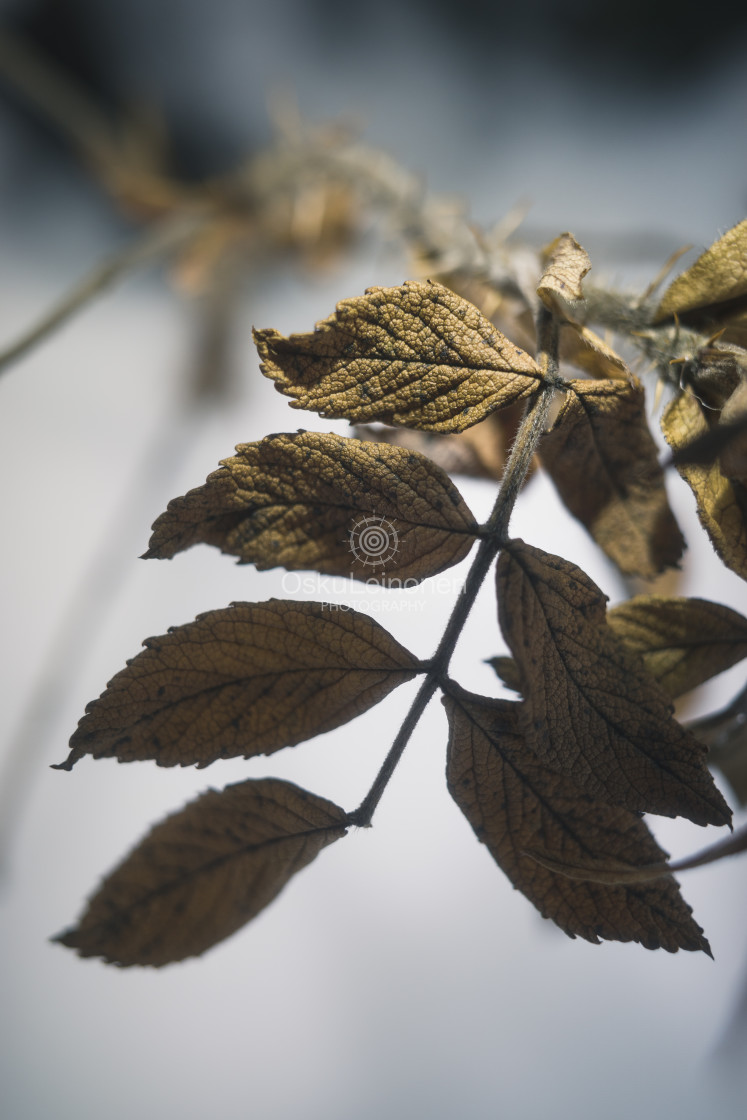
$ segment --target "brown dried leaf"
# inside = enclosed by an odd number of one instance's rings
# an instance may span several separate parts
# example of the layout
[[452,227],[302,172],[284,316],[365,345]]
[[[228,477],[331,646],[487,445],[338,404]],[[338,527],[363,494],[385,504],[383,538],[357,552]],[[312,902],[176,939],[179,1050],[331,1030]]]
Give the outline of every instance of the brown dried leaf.
[[747,850],[747,828],[743,828],[694,855],[672,863],[663,863],[634,867],[613,858],[605,860],[588,860],[574,864],[554,859],[542,850],[537,849],[527,852],[538,862],[549,870],[573,879],[596,883],[625,884],[643,883],[669,876],[673,873],[700,867]]
[[623,359],[594,332],[589,328],[574,320],[566,318],[561,324],[559,354],[561,361],[566,361],[578,367],[594,379],[608,379],[632,381],[632,375]]
[[747,655],[747,620],[737,612],[719,604],[696,598],[667,598],[651,595],[640,595],[608,611],[607,620],[612,629],[628,648],[641,656],[646,669],[670,697],[674,699],[735,664]]
[[370,288],[364,296],[340,302],[334,315],[319,323],[313,333],[285,337],[270,329],[253,332],[265,375],[274,380],[279,391],[293,398],[292,407],[313,410],[326,417],[399,424],[427,431],[460,432],[484,419],[488,414],[534,393],[542,383],[542,373],[532,357],[511,343],[476,308],[440,284],[409,282],[398,288]]
[[[362,439],[385,443],[422,453],[448,474],[500,480],[524,410],[524,405],[520,402],[491,414],[479,423],[459,434],[441,434],[396,427],[379,427],[371,425],[356,425],[353,433]],[[527,477],[534,473],[531,467]]]
[[529,746],[542,762],[570,776],[587,794],[633,810],[686,817],[699,824],[728,824],[731,814],[705,766],[706,749],[673,719],[671,703],[643,666],[605,622],[605,596],[586,574],[569,562],[514,539],[499,557],[497,579],[500,620],[503,635],[517,662],[523,685],[522,728]]
[[[747,489],[740,483],[725,478],[717,462],[708,465],[688,464],[677,465],[679,472],[691,488],[696,498],[698,515],[717,553],[725,564],[743,578],[747,579]],[[661,424],[666,440],[675,453],[682,448],[688,446],[709,430],[709,423],[698,401],[688,393],[682,393],[672,401],[663,413]]]
[[669,505],[655,445],[646,420],[644,392],[639,382],[569,380],[568,393],[552,429],[541,439],[540,456],[568,510],[580,521],[623,573],[651,578],[666,567],[676,565],[685,545]]
[[200,615],[195,622],[171,629],[168,634],[145,640],[146,648],[110,681],[106,691],[89,705],[70,741],[71,755],[58,768],[69,769],[87,753],[96,758],[115,756],[122,762],[151,759],[163,766],[196,764],[200,769],[220,758],[268,754],[339,726],[370,708],[418,672],[419,662],[372,618],[335,604],[270,600],[263,603],[239,603]]
[[237,446],[237,453],[209,476],[205,484],[170,502],[167,511],[157,519],[146,557],[168,558],[198,542],[210,544],[262,570],[279,566],[368,579],[390,577],[417,582],[463,560],[474,542],[478,526],[457,489],[442,470],[418,452],[329,434],[302,432],[269,436],[257,443]]
[[220,791],[210,790],[156,825],[144,839],[104,881],[90,902],[78,925],[54,939],[85,957],[96,956],[121,966],[143,965],[157,967],[199,955],[237,931],[272,901],[295,873],[313,861],[321,849],[346,834],[346,814],[341,808],[284,780],[246,780]]
[[566,232],[558,237],[543,250],[544,271],[537,288],[537,293],[548,308],[563,315],[565,305],[578,303],[584,298],[581,283],[584,277],[592,267],[590,257],[570,233]]
[[452,689],[444,700],[450,723],[447,781],[450,792],[480,839],[518,890],[571,937],[580,936],[596,944],[600,938],[639,942],[648,949],[711,951],[671,875],[649,884],[629,886],[579,882],[544,867],[527,853],[535,849],[565,865],[582,863],[604,867],[611,859],[631,868],[660,864],[667,855],[659,848],[644,822],[634,813],[602,803],[576,788],[570,779],[545,767],[528,748],[521,732],[518,703],[482,698]]
[[510,690],[520,694],[522,691],[522,684],[518,666],[514,658],[504,655],[500,655],[485,660],[491,666],[503,684]]
[[476,478],[500,479],[504,460],[503,449],[499,441],[499,430],[494,426],[500,414],[492,414],[483,421],[460,434],[440,434],[397,427],[366,425],[356,425],[353,432],[359,438],[420,452],[449,475],[459,475]]
[[680,447],[663,466],[674,465],[678,467],[693,464],[707,465],[721,459],[735,441],[740,443],[740,458],[742,454],[741,445],[742,439],[747,433],[747,415],[743,415],[730,423],[719,422],[716,426],[706,429],[691,442]]
[[[722,449],[719,460],[721,471],[726,477],[743,483],[747,482],[747,379],[741,380],[726,402],[721,412],[719,426],[725,425],[730,431],[731,437]],[[745,363],[745,373],[747,373],[747,363]]]
[[675,278],[665,292],[655,314],[654,322],[659,322],[675,314],[680,314],[736,299],[747,294],[747,218],[730,229],[701,255],[692,266]]

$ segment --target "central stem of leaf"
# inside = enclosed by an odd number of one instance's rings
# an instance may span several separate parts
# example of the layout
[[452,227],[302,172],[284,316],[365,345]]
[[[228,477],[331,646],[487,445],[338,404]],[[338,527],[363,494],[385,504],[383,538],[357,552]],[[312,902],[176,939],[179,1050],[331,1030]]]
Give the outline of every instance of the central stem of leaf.
[[529,403],[509,456],[497,498],[464,585],[415,699],[370,790],[359,807],[347,816],[347,824],[360,827],[370,827],[373,814],[415,728],[433,694],[447,675],[449,663],[464,625],[486,575],[497,555],[507,540],[508,526],[512,511],[545,425],[548,413],[558,382],[558,330],[554,315],[543,306],[537,316],[538,360],[547,381]]

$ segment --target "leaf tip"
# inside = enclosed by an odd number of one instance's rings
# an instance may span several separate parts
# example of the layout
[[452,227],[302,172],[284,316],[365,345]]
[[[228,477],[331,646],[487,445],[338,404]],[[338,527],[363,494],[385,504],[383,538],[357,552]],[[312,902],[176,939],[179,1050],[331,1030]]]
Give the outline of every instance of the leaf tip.
[[78,760],[80,756],[77,752],[73,750],[65,761],[57,764],[51,764],[49,767],[56,770],[71,771]]

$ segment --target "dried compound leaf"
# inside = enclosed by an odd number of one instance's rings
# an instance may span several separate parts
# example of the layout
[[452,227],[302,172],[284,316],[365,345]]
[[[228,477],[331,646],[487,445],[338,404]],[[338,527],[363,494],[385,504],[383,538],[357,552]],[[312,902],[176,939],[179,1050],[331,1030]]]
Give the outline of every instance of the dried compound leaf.
[[279,391],[293,399],[292,407],[314,410],[324,417],[398,424],[427,431],[460,432],[485,418],[488,414],[536,392],[542,381],[542,373],[533,358],[507,340],[476,308],[440,284],[408,282],[397,288],[370,288],[364,296],[340,302],[334,315],[318,324],[314,332],[286,337],[271,329],[253,332],[265,375],[274,380]]
[[199,487],[169,503],[168,510],[156,520],[147,557],[168,558],[198,542],[210,544],[259,568],[313,569],[335,575],[419,581],[463,560],[473,544],[478,526],[460,494],[443,471],[418,452],[329,434],[302,432],[269,436],[258,443],[244,445]]
[[651,578],[666,567],[676,565],[685,545],[668,503],[663,472],[646,419],[644,391],[638,382],[569,380],[568,393],[552,429],[541,439],[540,456],[563,502],[623,573]]
[[78,925],[54,939],[85,957],[97,957],[122,966],[142,965],[157,967],[199,955],[240,929],[276,897],[293,875],[314,860],[321,849],[346,834],[346,814],[341,808],[288,782],[275,779],[241,781],[221,791],[210,790],[158,824],[106,879],[91,900]]
[[144,642],[146,648],[112,679],[102,696],[90,704],[71,739],[69,758],[57,768],[69,769],[87,753],[96,758],[116,756],[122,762],[151,759],[163,766],[209,765],[217,759],[268,754],[342,725],[370,708],[418,671],[420,663],[372,618],[334,604],[272,600],[262,603],[239,603],[201,615],[196,621]]
[[569,562],[514,539],[499,557],[497,576],[500,622],[503,635],[517,662],[523,686],[522,729],[528,745],[543,763],[565,774],[590,796],[637,811],[687,817],[699,824],[728,824],[731,814],[705,766],[705,748],[673,719],[671,703],[643,666],[605,622],[605,596],[586,574]]
[[674,699],[735,664],[747,655],[747,620],[737,612],[719,604],[696,598],[666,598],[642,594],[608,611],[607,620],[611,628],[630,650],[636,651],[642,658],[646,669],[670,697]]
[[476,833],[509,879],[539,910],[572,937],[580,936],[596,944],[603,939],[639,942],[648,949],[711,951],[671,875],[644,884],[624,885],[576,881],[545,867],[528,853],[539,848],[544,858],[566,865],[583,864],[602,867],[613,861],[631,869],[658,864],[667,857],[637,814],[599,802],[577,788],[570,779],[544,766],[527,746],[521,731],[517,703],[483,698],[456,689],[444,699],[450,726],[447,772],[448,789]]
[[570,233],[566,232],[554,240],[543,252],[545,267],[537,289],[538,294],[546,306],[551,310],[559,309],[561,313],[565,303],[575,304],[584,299],[581,282],[591,268],[591,260],[586,252]]
[[655,323],[676,314],[680,314],[738,298],[747,294],[747,218],[730,229],[701,255],[690,268],[675,278],[664,294],[655,314]]
[[[717,461],[706,465],[694,464],[679,464],[677,468],[694,493],[699,517],[717,553],[725,564],[743,578],[747,578],[747,489],[740,483],[725,478]],[[671,402],[664,412],[661,423],[666,440],[674,452],[691,444],[709,431],[709,424],[698,401],[688,393],[682,393]]]

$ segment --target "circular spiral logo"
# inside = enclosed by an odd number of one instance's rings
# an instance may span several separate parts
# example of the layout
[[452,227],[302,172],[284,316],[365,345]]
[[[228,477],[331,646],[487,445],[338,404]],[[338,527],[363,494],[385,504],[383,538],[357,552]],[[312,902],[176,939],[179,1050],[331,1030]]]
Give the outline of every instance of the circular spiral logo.
[[398,549],[398,535],[392,523],[384,517],[372,515],[358,520],[351,528],[349,534],[349,546],[352,553],[360,563],[374,567],[383,567],[393,559]]

